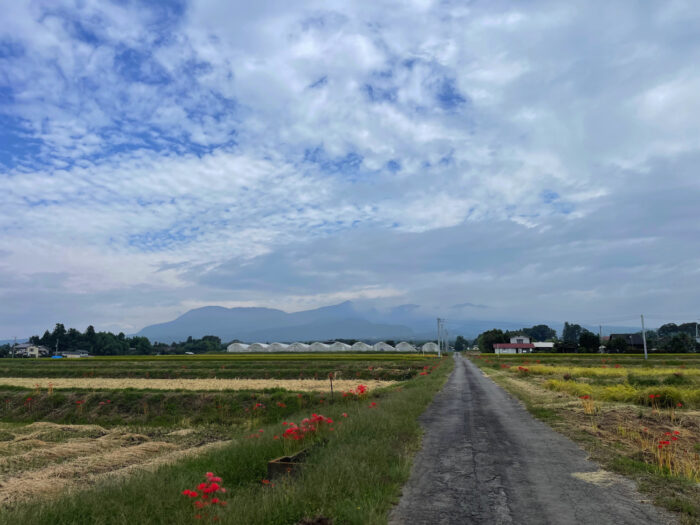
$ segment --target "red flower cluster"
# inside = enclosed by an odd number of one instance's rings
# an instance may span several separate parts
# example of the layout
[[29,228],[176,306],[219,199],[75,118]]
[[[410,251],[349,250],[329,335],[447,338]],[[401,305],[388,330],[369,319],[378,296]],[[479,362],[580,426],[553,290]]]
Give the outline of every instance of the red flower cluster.
[[579,397],[582,399],[587,400],[591,397],[588,395],[583,395]]
[[354,396],[360,397],[366,394],[368,390],[368,386],[361,384],[359,384],[356,389],[352,389],[348,391],[343,393],[343,397]]
[[[310,418],[304,418],[299,426],[293,422],[283,422],[283,426],[287,427],[282,434],[283,439],[290,439],[299,441],[317,433],[325,425],[329,425],[333,424],[333,420],[322,415],[313,413]],[[333,430],[333,427],[329,427],[329,430]]]
[[253,408],[254,412],[256,410],[264,409],[265,407],[265,405],[261,403],[256,403]]
[[518,366],[518,371],[524,373],[530,372],[529,371],[529,369],[525,367],[521,366]]
[[218,493],[225,493],[227,490],[220,485],[222,479],[211,472],[206,472],[206,481],[201,483],[197,486],[197,490],[192,490],[186,489],[182,491],[183,495],[195,500],[193,504],[198,513],[193,516],[197,519],[210,518],[214,521],[218,520],[218,516],[215,515],[215,510],[210,510],[217,505],[224,506],[228,504],[217,496]]

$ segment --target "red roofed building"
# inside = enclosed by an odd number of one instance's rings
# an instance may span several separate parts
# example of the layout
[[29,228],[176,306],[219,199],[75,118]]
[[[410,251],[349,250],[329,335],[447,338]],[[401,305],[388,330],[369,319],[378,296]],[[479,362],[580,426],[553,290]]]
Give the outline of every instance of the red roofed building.
[[529,337],[521,335],[518,335],[510,338],[510,343],[497,343],[493,345],[495,354],[510,354],[527,353],[532,352],[535,347],[535,345],[531,343]]

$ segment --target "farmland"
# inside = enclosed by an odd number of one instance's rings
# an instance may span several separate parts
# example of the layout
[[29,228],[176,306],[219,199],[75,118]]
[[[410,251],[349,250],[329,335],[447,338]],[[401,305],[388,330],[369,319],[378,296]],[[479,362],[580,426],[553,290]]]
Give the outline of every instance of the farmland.
[[[0,523],[73,523],[83,515],[84,522],[133,523],[146,514],[153,523],[191,523],[193,506],[179,493],[211,470],[222,476],[229,490],[227,500],[247,512],[246,523],[286,523],[315,515],[319,511],[351,523],[380,523],[408,473],[411,455],[420,437],[416,419],[449,372],[451,361],[415,355],[344,355],[324,356],[202,356],[182,358],[109,358],[74,360],[2,360],[0,366],[3,383],[0,389]],[[333,465],[332,469],[307,469],[298,478],[281,480],[276,491],[261,485],[267,461],[304,445],[313,447],[307,461],[316,465]],[[280,438],[287,422],[300,421],[315,412],[335,422],[328,431],[301,442]],[[287,499],[293,493],[301,498],[282,513],[273,502]],[[357,491],[359,506],[347,507],[347,490]],[[374,457],[374,468],[357,468],[366,457]],[[145,484],[158,485],[158,493],[144,496]],[[369,490],[379,476],[385,485],[381,491]],[[322,503],[314,493],[320,486],[328,497]],[[221,513],[223,523],[242,519]],[[129,504],[138,492],[139,508]],[[150,519],[156,508],[160,518]],[[339,486],[336,477],[347,477]]]
[[493,380],[524,402],[530,412],[584,447],[592,457],[609,469],[626,475],[637,481],[640,489],[652,495],[654,502],[669,509],[681,512],[684,522],[697,523],[700,518],[700,366],[700,356],[693,354],[671,355],[653,355],[646,361],[640,355],[604,355],[558,354],[504,355],[482,354],[469,356]]

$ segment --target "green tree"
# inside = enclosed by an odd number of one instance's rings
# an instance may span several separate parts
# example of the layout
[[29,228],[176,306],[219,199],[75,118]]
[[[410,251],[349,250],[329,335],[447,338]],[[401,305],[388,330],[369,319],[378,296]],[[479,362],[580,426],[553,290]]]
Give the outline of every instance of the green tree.
[[585,352],[590,353],[597,352],[600,345],[600,341],[598,336],[590,331],[583,328],[578,341],[579,346],[583,348]]
[[454,348],[456,352],[460,352],[466,350],[468,347],[468,342],[463,336],[459,335],[456,338]]
[[555,330],[544,324],[539,324],[541,325],[536,325],[530,328],[523,328],[521,331],[530,337],[532,341],[542,342],[556,339],[556,330]]
[[627,347],[628,347],[627,343],[625,339],[621,337],[616,337],[610,340],[609,339],[607,346],[608,352],[613,353],[623,353],[627,352]]
[[508,341],[507,335],[501,329],[492,329],[484,332],[478,336],[477,341],[479,348],[482,353],[494,353],[493,345],[499,343],[507,343]]
[[686,353],[695,351],[695,341],[687,333],[679,332],[672,336],[663,346],[663,351],[670,353]]
[[565,322],[562,337],[563,341],[569,343],[578,343],[582,328],[579,324],[570,324],[567,322]]

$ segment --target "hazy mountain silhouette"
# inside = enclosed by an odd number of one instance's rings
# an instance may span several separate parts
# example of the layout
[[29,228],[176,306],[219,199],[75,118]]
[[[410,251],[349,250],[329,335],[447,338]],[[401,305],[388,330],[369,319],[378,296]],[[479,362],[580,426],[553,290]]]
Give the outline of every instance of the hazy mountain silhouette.
[[152,341],[169,342],[186,340],[190,336],[197,338],[207,335],[216,335],[224,341],[239,340],[248,342],[265,341],[291,342],[296,341],[337,339],[344,338],[367,339],[407,339],[413,336],[412,330],[406,326],[397,324],[375,323],[369,321],[359,312],[355,308],[352,302],[348,301],[336,305],[292,313],[287,313],[281,310],[266,308],[228,308],[211,306],[190,310],[173,321],[147,326],[135,335],[148,337]]
[[[240,308],[228,308],[211,306],[190,310],[173,321],[147,326],[135,335],[146,336],[152,341],[166,342],[183,341],[190,336],[197,338],[207,335],[216,335],[226,342],[236,339],[247,342],[284,342],[341,339],[380,340],[385,339],[422,341],[436,339],[436,316],[428,315],[419,305],[411,304],[400,305],[387,310],[379,310],[370,305],[362,308],[349,300],[335,305],[291,313],[276,309],[256,307]],[[511,331],[530,326],[534,323],[452,318],[445,323],[451,339],[459,335],[472,339],[482,332],[495,328]],[[607,326],[602,333],[619,332],[636,332],[635,328]],[[546,323],[561,335],[562,323]],[[597,327],[586,327],[597,333]]]

